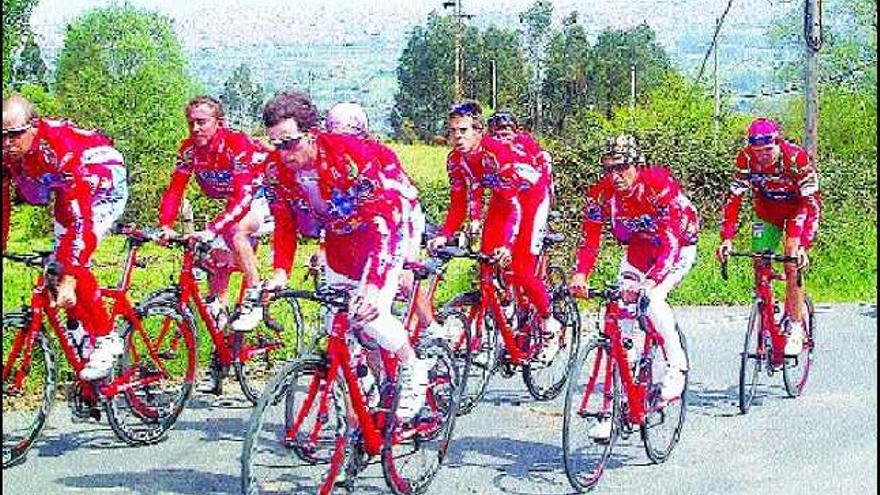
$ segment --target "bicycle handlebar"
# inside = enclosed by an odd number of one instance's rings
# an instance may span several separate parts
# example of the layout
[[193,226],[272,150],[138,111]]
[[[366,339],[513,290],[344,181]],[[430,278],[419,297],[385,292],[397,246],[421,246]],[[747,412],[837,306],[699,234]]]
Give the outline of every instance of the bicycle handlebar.
[[345,286],[321,286],[315,291],[298,290],[286,288],[263,289],[263,292],[271,295],[275,297],[286,297],[311,300],[322,304],[344,310],[348,308],[351,296],[350,294],[352,287],[345,284]]
[[134,242],[141,243],[152,242],[160,245],[165,244],[173,245],[187,249],[193,249],[200,253],[207,253],[210,249],[210,244],[195,238],[185,238],[182,236],[164,237],[160,230],[149,228],[139,228],[132,224],[116,224],[113,228],[114,233],[126,236]]
[[[789,256],[768,251],[746,252],[736,252],[732,251],[727,253],[728,257],[739,257],[756,259],[760,259],[772,262],[787,263],[798,263],[799,259],[795,256]],[[721,264],[721,275],[723,280],[728,280],[728,274],[727,260],[725,259]],[[797,285],[802,287],[802,268],[797,268]]]

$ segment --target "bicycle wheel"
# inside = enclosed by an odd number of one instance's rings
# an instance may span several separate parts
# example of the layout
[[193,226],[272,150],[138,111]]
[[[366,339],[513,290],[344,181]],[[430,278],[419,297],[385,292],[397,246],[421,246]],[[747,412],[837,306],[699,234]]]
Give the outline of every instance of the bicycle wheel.
[[145,300],[135,311],[140,327],[128,319],[124,320],[120,332],[125,344],[124,351],[107,383],[117,385],[122,390],[108,397],[105,408],[111,428],[120,439],[131,445],[153,444],[162,440],[177,420],[191,394],[196,379],[197,355],[193,320],[188,314],[182,313],[175,302],[164,299]]
[[470,356],[470,364],[468,368],[468,375],[462,379],[463,384],[458,415],[464,415],[470,412],[482,399],[485,394],[488,383],[497,366],[500,349],[499,335],[493,320],[489,315],[481,316],[480,303],[480,294],[476,292],[467,292],[456,297],[445,306],[444,314],[456,310],[466,315],[470,332],[470,341],[467,349]]
[[280,363],[284,363],[300,355],[303,347],[303,321],[298,302],[295,298],[289,297],[275,298],[264,310],[272,317],[264,320],[255,328],[246,332],[234,332],[232,343],[233,356],[237,356],[233,363],[236,377],[246,398],[255,404],[274,372],[274,368]]
[[266,386],[251,414],[241,456],[242,493],[246,495],[267,494],[328,494],[333,491],[337,475],[345,466],[351,455],[345,400],[347,393],[344,380],[336,379],[331,383],[327,383],[327,369],[324,359],[311,356],[294,360],[283,367]]
[[803,350],[796,356],[790,357],[786,356],[783,371],[783,379],[786,391],[789,397],[795,398],[801,394],[806,385],[812,365],[815,343],[814,343],[816,323],[814,317],[814,307],[812,302],[808,295],[805,295],[803,314],[805,318],[804,323],[805,332]]
[[[23,461],[27,452],[40,435],[52,407],[56,388],[57,372],[54,351],[42,331],[38,333],[33,343],[27,348],[23,347],[16,354],[12,353],[13,348],[26,340],[26,332],[30,323],[29,317],[20,313],[3,315],[2,330],[4,336],[15,335],[14,340],[8,344],[4,343],[3,353],[4,377],[3,381],[2,412],[3,437],[2,464],[3,469]],[[28,366],[24,361],[28,352],[30,361]],[[16,382],[22,380],[21,386]]]
[[[591,489],[597,484],[610,460],[614,444],[618,438],[621,409],[620,381],[616,365],[610,358],[608,341],[602,336],[590,340],[577,358],[568,378],[563,415],[563,455],[566,474],[572,486],[579,492]],[[598,433],[599,423],[608,421],[607,436]]]
[[[557,288],[551,296],[553,315],[562,325],[558,340],[559,349],[550,363],[541,363],[531,359],[523,365],[523,379],[529,392],[536,400],[543,401],[555,399],[565,387],[566,380],[577,356],[580,334],[580,322],[578,309],[575,300],[563,288]],[[532,339],[539,346],[547,345],[542,339]]]
[[388,417],[382,454],[383,470],[387,484],[396,495],[417,495],[425,492],[439,469],[450,446],[455,420],[459,395],[454,386],[457,381],[455,363],[451,352],[444,343],[430,343],[417,349],[419,356],[435,362],[429,371],[429,381],[425,406],[416,418],[405,422],[398,419],[396,413],[399,396],[399,385]]
[[757,302],[753,304],[749,319],[747,331],[745,336],[741,358],[739,378],[739,407],[742,414],[747,413],[756,395],[761,368],[766,356],[770,354],[770,349],[765,349],[764,353],[758,353],[758,342],[761,337],[762,317],[763,306]]
[[[648,352],[648,360],[641,362],[636,372],[642,382],[648,385],[645,396],[645,417],[640,429],[641,436],[648,456],[654,463],[662,463],[668,458],[680,438],[686,415],[686,410],[688,386],[688,371],[684,372],[684,385],[680,396],[670,401],[663,401],[661,397],[661,380],[667,371],[666,351],[654,341]],[[687,348],[681,330],[676,323],[676,332],[687,363]]]
[[470,372],[472,356],[469,350],[468,346],[471,341],[471,329],[466,315],[460,309],[451,309],[442,311],[438,316],[438,320],[446,329],[450,337],[449,342],[450,349],[456,369],[457,382],[454,386],[458,392],[460,405],[466,385],[467,378]]

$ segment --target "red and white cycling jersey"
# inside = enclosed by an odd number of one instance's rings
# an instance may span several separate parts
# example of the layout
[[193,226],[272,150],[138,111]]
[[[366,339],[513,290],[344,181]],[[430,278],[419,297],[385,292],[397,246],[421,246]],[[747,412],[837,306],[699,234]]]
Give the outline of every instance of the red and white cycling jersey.
[[171,226],[176,220],[188,181],[193,174],[201,189],[210,199],[227,199],[227,204],[223,212],[208,225],[208,230],[218,235],[235,225],[246,215],[254,198],[260,191],[260,178],[261,164],[266,155],[261,144],[243,133],[225,128],[219,128],[209,144],[202,148],[196,147],[190,137],[184,140],[178,152],[178,160],[170,184],[163,197],[160,205],[159,222],[161,226]]
[[736,157],[736,169],[723,210],[723,218],[721,232],[721,239],[732,239],[736,234],[739,212],[743,197],[747,192],[751,191],[756,215],[785,232],[787,236],[800,238],[800,242],[805,248],[809,248],[817,232],[821,206],[817,170],[810,164],[805,149],[783,140],[780,144],[781,154],[779,160],[766,166],[761,166],[747,147],[741,150]]
[[609,221],[612,234],[619,243],[627,246],[626,253],[627,261],[657,283],[662,281],[676,262],[682,247],[695,244],[698,227],[696,209],[682,193],[680,185],[673,179],[667,169],[659,167],[641,168],[635,183],[627,191],[621,192],[614,188],[612,176],[607,174],[589,188],[587,197],[582,240],[577,252],[576,272],[588,275],[594,267],[599,250],[601,233],[605,223]]
[[55,193],[54,219],[63,234],[57,239],[56,254],[59,262],[66,268],[86,266],[97,243],[93,207],[107,203],[124,203],[128,196],[125,167],[122,155],[113,146],[112,140],[95,130],[82,129],[67,120],[38,119],[35,124],[36,132],[33,143],[22,159],[17,161],[7,160],[4,154],[4,174],[3,215],[4,231],[3,244],[5,248],[11,206],[8,188],[14,183],[18,195],[30,204],[47,205]]
[[374,144],[355,136],[317,132],[317,157],[311,169],[293,170],[281,162],[277,152],[271,153],[265,167],[266,194],[270,202],[275,222],[273,265],[290,273],[297,245],[298,219],[296,212],[308,209],[325,230],[325,245],[328,268],[348,278],[383,287],[390,271],[400,254],[403,226],[400,192],[383,185],[382,169],[389,166],[388,160],[381,160]]

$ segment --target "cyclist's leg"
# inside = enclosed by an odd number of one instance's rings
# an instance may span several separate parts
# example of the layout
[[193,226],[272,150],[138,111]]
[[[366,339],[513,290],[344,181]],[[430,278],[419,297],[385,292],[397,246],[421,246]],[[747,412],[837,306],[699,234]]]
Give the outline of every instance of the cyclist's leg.
[[[802,348],[805,331],[803,321],[804,317],[803,312],[805,298],[803,288],[797,284],[797,266],[793,263],[785,263],[784,268],[786,279],[785,313],[788,317],[789,325],[787,329],[788,338],[785,348],[785,354],[798,354]],[[805,216],[796,216],[785,221],[784,255],[796,257],[800,242],[800,236],[802,232]]]
[[661,335],[666,343],[668,363],[671,368],[681,371],[687,370],[687,360],[677,332],[673,310],[666,300],[669,292],[679,284],[692,267],[696,257],[696,246],[687,246],[682,248],[679,259],[664,279],[649,292],[649,300],[648,313],[657,330]]
[[536,275],[538,260],[543,248],[543,239],[546,233],[546,227],[549,214],[549,196],[545,188],[536,186],[522,194],[522,221],[513,252],[512,269],[514,282],[523,288],[529,298],[535,306],[540,316],[545,320],[551,318],[550,301],[549,294],[544,281]]
[[232,327],[237,330],[249,330],[255,327],[262,318],[262,308],[259,304],[261,283],[255,251],[255,246],[258,241],[257,236],[263,224],[270,215],[268,203],[264,196],[259,195],[252,202],[248,213],[224,235],[227,244],[231,249],[234,255],[236,263],[244,275],[245,291],[238,318],[233,322]]

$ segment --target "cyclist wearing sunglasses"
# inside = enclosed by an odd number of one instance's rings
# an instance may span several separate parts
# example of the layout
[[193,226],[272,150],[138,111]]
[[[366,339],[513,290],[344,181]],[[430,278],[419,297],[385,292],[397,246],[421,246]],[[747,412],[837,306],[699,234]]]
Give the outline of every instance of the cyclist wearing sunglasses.
[[[178,215],[188,182],[193,174],[203,193],[212,199],[226,199],[225,210],[210,222],[204,230],[190,235],[206,242],[213,242],[218,252],[228,246],[244,275],[247,286],[238,317],[231,323],[234,330],[245,331],[254,328],[262,317],[262,309],[259,304],[260,280],[253,244],[256,235],[269,221],[269,209],[259,184],[261,161],[266,157],[260,144],[245,134],[226,127],[223,108],[219,101],[209,96],[199,96],[190,101],[185,109],[190,135],[182,142],[170,183],[161,200],[159,211],[159,224],[165,237],[177,236],[172,227]],[[230,269],[212,270],[209,275],[210,301],[209,307],[213,317],[219,318],[226,312]]]
[[752,251],[776,250],[784,234],[784,255],[798,257],[798,265],[785,264],[786,286],[784,329],[788,336],[784,350],[785,354],[799,354],[803,345],[803,292],[797,285],[796,270],[809,264],[807,253],[817,233],[821,207],[817,170],[809,161],[804,149],[784,139],[779,125],[771,119],[757,118],[748,127],[748,143],[736,156],[736,169],[723,210],[721,233],[722,242],[715,253],[720,262],[725,260],[732,248],[732,242],[737,230],[739,212],[743,197],[751,191],[756,219],[753,225]]
[[583,237],[576,256],[577,262],[571,285],[573,294],[583,296],[587,290],[587,279],[595,266],[600,246],[601,233],[607,220],[618,243],[626,246],[626,252],[620,264],[619,281],[628,303],[635,303],[642,290],[648,297],[647,313],[667,344],[667,369],[661,384],[661,396],[666,401],[680,396],[684,385],[683,373],[687,368],[685,355],[677,336],[673,311],[666,301],[667,294],[679,284],[690,269],[695,259],[698,227],[696,210],[666,168],[646,165],[632,136],[623,135],[607,140],[602,162],[604,173],[600,180],[589,188],[582,231]]
[[[546,195],[547,180],[542,174],[534,156],[522,147],[491,136],[484,136],[481,105],[475,101],[466,101],[453,107],[448,116],[450,137],[454,146],[447,158],[447,168],[450,184],[450,203],[445,221],[439,235],[429,243],[429,249],[433,250],[445,245],[447,240],[462,226],[469,208],[472,220],[481,216],[483,188],[489,188],[491,194],[482,231],[481,250],[486,254],[494,256],[501,266],[510,266],[511,281],[522,287],[544,321],[542,332],[557,336],[562,324],[552,316],[549,293],[543,280],[536,275],[537,256],[533,254],[531,237],[520,239],[523,224],[529,224],[536,233],[540,231],[541,208],[525,207],[523,199],[528,198],[532,189],[537,188]],[[538,359],[545,363],[551,362],[558,349],[558,338],[547,338],[548,345],[539,353]],[[483,265],[481,269],[486,280],[491,277],[491,267]],[[549,205],[545,205],[543,214],[545,226]]]
[[307,208],[325,229],[326,281],[331,284],[346,284],[358,287],[351,312],[354,322],[362,324],[366,334],[399,359],[402,388],[398,412],[403,419],[413,418],[424,404],[429,364],[416,356],[402,322],[393,316],[391,308],[403,266],[403,232],[402,202],[399,191],[385,186],[383,175],[400,162],[382,157],[370,140],[348,134],[329,133],[318,130],[318,113],[309,97],[301,93],[281,93],[264,105],[263,120],[275,151],[270,154],[265,166],[265,180],[276,225],[274,240],[274,276],[266,283],[269,288],[284,286],[288,280],[297,244],[297,209]]
[[123,351],[122,339],[113,330],[113,324],[101,299],[99,286],[89,267],[92,254],[114,223],[123,213],[128,196],[126,167],[121,153],[114,148],[112,140],[96,131],[76,127],[72,122],[39,118],[30,102],[20,95],[14,94],[3,100],[3,167],[4,171],[3,216],[3,247],[5,251],[8,231],[10,208],[8,188],[13,184],[19,197],[33,205],[48,205],[54,192],[55,256],[63,269],[53,304],[67,310],[69,323],[78,322],[94,341],[95,347],[79,376],[85,380],[95,380],[108,375],[116,359]]

